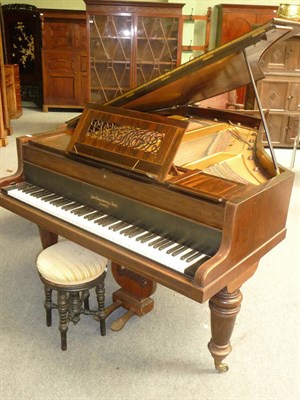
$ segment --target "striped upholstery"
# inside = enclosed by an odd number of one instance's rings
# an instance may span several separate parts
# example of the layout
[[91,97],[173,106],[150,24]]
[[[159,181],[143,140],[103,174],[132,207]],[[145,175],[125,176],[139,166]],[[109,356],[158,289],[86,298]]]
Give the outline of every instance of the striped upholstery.
[[37,259],[37,268],[42,277],[51,282],[62,285],[68,285],[85,283],[97,278],[99,276],[106,270],[107,259],[70,241],[64,240],[43,250],[39,255]]

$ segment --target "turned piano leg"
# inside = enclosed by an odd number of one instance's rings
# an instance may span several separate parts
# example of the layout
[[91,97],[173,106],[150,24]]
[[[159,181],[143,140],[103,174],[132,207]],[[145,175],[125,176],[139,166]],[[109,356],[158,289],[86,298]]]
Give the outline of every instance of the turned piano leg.
[[212,337],[208,345],[209,351],[214,359],[215,367],[219,372],[228,372],[228,366],[223,361],[232,349],[230,342],[230,339],[234,328],[236,317],[241,308],[242,295],[239,289],[231,293],[228,292],[226,287],[210,299],[209,304],[211,312],[211,329]]

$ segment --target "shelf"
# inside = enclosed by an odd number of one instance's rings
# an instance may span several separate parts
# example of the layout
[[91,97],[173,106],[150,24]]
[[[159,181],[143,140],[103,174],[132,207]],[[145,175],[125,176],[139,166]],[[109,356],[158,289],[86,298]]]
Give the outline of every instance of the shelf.
[[201,51],[205,52],[208,50],[209,44],[210,33],[211,23],[212,8],[208,7],[206,15],[193,15],[193,9],[191,10],[191,14],[189,15],[183,15],[183,18],[184,22],[189,22],[202,21],[206,22],[205,37],[203,38],[204,44],[202,45],[183,45],[181,49],[182,49],[182,52]]
[[212,12],[212,8],[210,7],[208,7],[207,14],[205,15],[193,15],[193,8],[190,15],[184,15],[182,16],[185,23],[186,22],[203,21],[210,22]]
[[138,66],[143,65],[152,65],[156,64],[160,66],[161,65],[169,65],[176,64],[176,60],[170,61],[162,61],[156,60],[156,62],[152,60],[146,61],[140,61],[138,58],[137,61]]
[[[131,40],[131,36],[100,36],[96,35],[98,36],[90,36],[90,40],[95,39],[100,40],[98,39],[105,40]],[[172,38],[160,37],[151,37],[137,36],[137,39],[140,40],[144,40],[151,41],[155,40],[166,41],[176,41],[179,39],[175,38],[171,37]]]
[[203,52],[207,51],[207,46],[205,45],[198,46],[188,45],[184,45],[182,46],[182,50],[183,52],[194,51],[205,51]]
[[[120,64],[125,66],[126,64],[129,68],[130,66],[130,61],[124,61],[108,59],[106,60],[101,60],[93,59],[92,62],[91,66],[93,67],[94,66],[97,64],[105,64],[109,63],[113,65]],[[176,64],[176,59],[170,60],[172,61],[153,60],[143,60],[137,59],[136,63],[143,65],[151,65],[159,63],[159,65],[165,65]]]
[[201,21],[207,21],[207,16],[205,15],[183,15],[183,18],[184,22],[189,22],[189,21],[191,22],[203,20]]
[[159,40],[162,41],[166,42],[167,41],[177,41],[177,38],[173,38],[157,37],[148,37],[150,38],[144,37],[137,37],[138,40],[153,41]]
[[112,65],[121,64],[130,66],[130,60],[118,60],[110,58],[106,59],[95,59],[92,55],[91,60],[91,66],[93,66],[95,64],[106,64],[108,63]]
[[101,92],[110,91],[118,91],[125,92],[131,89],[129,87],[123,88],[125,87],[114,86],[116,87],[102,86],[91,86],[91,90],[97,91],[100,90]]
[[90,40],[92,39],[96,39],[113,40],[131,40],[131,36],[102,36],[96,35],[98,36],[94,35],[96,36],[90,36]]

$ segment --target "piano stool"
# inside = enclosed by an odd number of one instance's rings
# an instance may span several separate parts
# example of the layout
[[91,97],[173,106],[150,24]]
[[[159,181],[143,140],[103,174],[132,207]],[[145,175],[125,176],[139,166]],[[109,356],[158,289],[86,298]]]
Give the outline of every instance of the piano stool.
[[[46,325],[51,327],[52,321],[52,309],[57,308],[59,313],[59,328],[61,336],[61,350],[67,350],[67,335],[68,325],[70,321],[77,325],[81,314],[93,315],[95,319],[100,320],[100,332],[103,337],[106,333],[105,310],[105,292],[104,281],[107,269],[107,259],[68,240],[63,240],[41,251],[37,258],[36,264],[39,275],[44,285],[45,293]],[[89,309],[89,289],[95,288],[98,306],[98,309],[94,311]],[[57,304],[52,302],[52,290],[57,291]]]

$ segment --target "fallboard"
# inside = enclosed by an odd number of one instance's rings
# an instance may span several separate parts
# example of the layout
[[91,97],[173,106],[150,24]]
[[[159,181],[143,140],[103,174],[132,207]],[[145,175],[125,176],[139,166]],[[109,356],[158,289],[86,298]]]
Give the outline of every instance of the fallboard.
[[80,181],[24,161],[24,172],[26,181],[76,201],[117,218],[179,243],[210,255],[215,254],[219,247],[221,241],[222,231],[218,229],[207,226],[158,208],[143,203],[103,188]]

